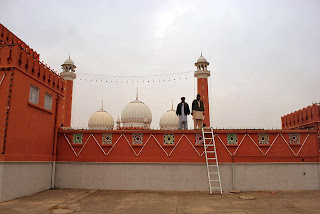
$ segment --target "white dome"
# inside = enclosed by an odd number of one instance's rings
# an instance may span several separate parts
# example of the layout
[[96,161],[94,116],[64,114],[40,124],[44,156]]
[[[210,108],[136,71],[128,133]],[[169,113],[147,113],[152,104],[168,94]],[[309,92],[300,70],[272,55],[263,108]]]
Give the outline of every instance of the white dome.
[[137,99],[136,100],[131,102],[126,106],[124,108],[121,115],[121,120],[122,122],[124,127],[145,127],[146,125],[149,127],[151,123],[152,119],[152,115],[151,111],[147,105]]
[[173,109],[172,109],[164,113],[160,119],[160,121],[159,125],[161,129],[170,130],[178,129],[179,119],[180,118],[176,115],[176,111]]
[[65,60],[64,64],[70,65],[74,65],[74,63],[71,59],[70,56],[69,58]]
[[198,58],[197,63],[206,62],[208,61],[204,58],[206,57],[203,57],[202,55]]
[[107,112],[101,109],[90,116],[92,117],[89,118],[88,125],[89,129],[112,129],[114,126],[114,121],[112,116]]

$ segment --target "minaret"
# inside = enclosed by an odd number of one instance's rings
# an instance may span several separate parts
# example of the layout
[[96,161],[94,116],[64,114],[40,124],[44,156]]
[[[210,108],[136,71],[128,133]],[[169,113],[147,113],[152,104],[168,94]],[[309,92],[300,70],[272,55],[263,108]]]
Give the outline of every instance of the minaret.
[[210,75],[210,71],[207,70],[207,67],[209,64],[206,59],[202,56],[202,51],[200,56],[195,64],[196,68],[197,66],[197,71],[195,71],[194,76],[195,77],[197,78],[197,93],[201,95],[201,100],[203,100],[205,113],[205,117],[203,123],[204,125],[205,123],[206,127],[210,127],[210,122],[209,107],[209,103],[208,84],[208,78]]
[[74,70],[76,67],[73,61],[71,59],[69,54],[69,58],[61,65],[63,70],[64,71],[60,73],[60,75],[65,81],[65,87],[64,94],[65,96],[63,102],[63,106],[64,118],[62,119],[63,123],[63,126],[67,127],[71,127],[71,120],[72,102],[73,82],[73,81],[76,77],[75,70]]

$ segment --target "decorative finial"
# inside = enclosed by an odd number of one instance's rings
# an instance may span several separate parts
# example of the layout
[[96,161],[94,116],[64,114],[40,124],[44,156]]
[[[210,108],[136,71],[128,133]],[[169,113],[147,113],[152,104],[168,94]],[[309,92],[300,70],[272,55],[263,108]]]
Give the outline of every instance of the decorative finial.
[[172,111],[173,109],[173,98],[172,100]]
[[202,55],[202,48],[201,50],[201,57]]
[[69,55],[69,59],[72,59],[70,57],[70,53]]
[[138,87],[136,87],[136,100],[138,100]]
[[101,110],[103,110],[103,99],[102,101]]

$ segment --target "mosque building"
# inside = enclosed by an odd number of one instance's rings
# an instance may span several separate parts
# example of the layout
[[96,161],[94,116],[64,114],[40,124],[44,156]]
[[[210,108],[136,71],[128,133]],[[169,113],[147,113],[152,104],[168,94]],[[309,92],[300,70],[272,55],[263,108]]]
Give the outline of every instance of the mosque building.
[[122,126],[125,128],[134,127],[139,128],[150,129],[150,125],[152,121],[152,113],[149,107],[144,103],[138,99],[138,90],[137,92],[136,99],[125,106],[123,110],[122,109],[121,118]]
[[[124,107],[121,114],[121,120],[118,116],[116,123],[116,129],[129,129],[133,128],[138,129],[150,129],[150,125],[152,121],[152,113],[149,107],[144,103],[138,99],[138,91],[137,89],[136,99]],[[209,102],[208,87],[208,78],[210,75],[210,71],[206,69],[209,63],[202,54],[202,51],[200,56],[195,64],[197,68],[194,75],[197,79],[198,91],[204,103],[205,114],[204,123],[205,126],[210,126]],[[92,115],[89,120],[88,125],[89,129],[113,129],[113,121],[112,116],[105,111],[101,109]],[[160,129],[165,130],[174,130],[178,129],[179,119],[172,105],[171,109],[164,113],[160,119],[159,125]],[[69,56],[63,65],[71,69],[74,64]]]
[[[69,57],[61,66],[63,71],[59,74],[42,61],[38,53],[0,23],[0,202],[55,188],[101,189],[110,190],[153,190],[176,191],[208,191],[209,180],[208,159],[204,142],[205,133],[198,130],[177,130],[178,118],[173,107],[162,115],[159,122],[160,130],[149,129],[153,118],[150,108],[138,97],[123,108],[121,115],[110,115],[102,104],[101,109],[93,113],[88,121],[88,129],[77,129],[71,126],[73,83],[77,76],[75,63]],[[320,135],[319,129],[320,117],[320,104],[316,104],[281,117],[282,129],[276,130],[252,129],[211,129],[211,142],[215,142],[216,151],[212,151],[217,157],[211,159],[219,160],[222,187],[223,191],[238,190],[242,191],[307,190],[320,190],[320,173],[319,169],[320,157],[319,149]],[[209,62],[201,55],[195,63],[196,69],[194,76],[197,80],[197,93],[201,95],[204,105],[205,116],[204,123],[207,127],[211,127],[210,121],[208,83],[209,72],[208,68]]]

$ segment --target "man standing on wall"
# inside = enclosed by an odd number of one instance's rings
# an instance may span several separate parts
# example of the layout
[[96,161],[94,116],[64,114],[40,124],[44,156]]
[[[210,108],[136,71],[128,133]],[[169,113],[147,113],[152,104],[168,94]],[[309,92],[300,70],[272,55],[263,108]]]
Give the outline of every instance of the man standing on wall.
[[201,129],[203,126],[203,121],[205,116],[204,110],[204,106],[203,101],[199,98],[201,98],[200,94],[198,94],[196,99],[192,101],[192,113],[191,113],[193,117],[194,123],[194,129]]
[[190,113],[189,105],[185,102],[185,97],[181,97],[181,103],[178,104],[177,108],[176,113],[179,117],[179,124],[178,128],[181,129],[188,129],[187,119],[187,115],[191,114]]

